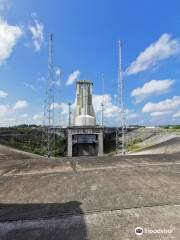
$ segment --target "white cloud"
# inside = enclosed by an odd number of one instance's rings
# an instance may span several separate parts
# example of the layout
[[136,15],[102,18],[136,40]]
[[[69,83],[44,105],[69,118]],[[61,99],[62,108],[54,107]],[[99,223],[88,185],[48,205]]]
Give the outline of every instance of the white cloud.
[[9,0],[0,0],[0,12],[2,13],[6,12],[4,11],[10,7],[10,4]]
[[18,100],[20,101],[17,101],[14,105],[13,109],[15,110],[19,110],[27,108],[28,104],[27,101],[23,100]]
[[101,113],[102,109],[102,102],[104,105],[104,116],[107,118],[115,117],[119,116],[120,112],[120,110],[117,106],[112,103],[112,99],[111,95],[107,94],[103,94],[105,95],[93,95],[93,103],[94,109],[96,113],[96,114]]
[[61,85],[61,69],[59,68],[57,68],[55,72],[55,73],[57,80],[55,82],[55,86],[56,84],[59,88]]
[[[25,123],[28,124],[36,124],[41,125],[43,122],[43,112],[40,112],[32,116],[30,113],[22,112],[17,111],[19,110],[23,111],[22,110],[26,108],[28,104],[25,100],[21,101],[17,101],[14,105],[11,106],[7,105],[0,105],[0,120],[1,118],[0,125],[3,126],[9,126],[21,124]],[[120,113],[120,109],[113,103],[112,98],[109,94],[106,94],[102,95],[93,95],[93,103],[96,114],[97,120],[97,124],[100,124],[101,116],[101,109],[102,111],[101,105],[103,101],[104,104],[104,116],[105,124],[108,125],[113,126],[117,125],[119,114]],[[68,119],[69,107],[68,103],[62,102],[64,103],[54,103],[54,107],[56,111],[55,118],[55,123],[56,125],[67,126],[68,122]],[[131,119],[137,118],[139,115],[131,110],[127,110],[128,114],[128,118]],[[75,102],[71,104],[71,118],[73,121],[73,114],[75,109],[75,105],[76,103]]]
[[[55,124],[58,125],[60,124],[62,126],[67,126],[68,122],[69,107],[68,103],[63,102],[61,103],[56,103],[55,101],[54,105],[55,113],[56,113],[55,116]],[[74,107],[75,109],[75,104],[73,104],[75,103],[71,104],[71,118],[73,117]],[[52,105],[51,108],[52,110]]]
[[139,117],[139,114],[137,113],[129,112],[127,118],[130,119],[134,119]]
[[178,39],[172,39],[170,34],[165,33],[160,37],[158,41],[153,43],[142,52],[139,55],[135,61],[131,63],[131,65],[127,68],[126,73],[128,75],[132,75],[152,68],[159,65],[162,61],[167,59],[172,56],[176,55],[180,53],[180,40]]
[[32,120],[31,123],[39,125],[42,125],[43,123],[43,112],[38,112],[40,113],[35,114],[32,116]]
[[44,28],[43,24],[38,21],[37,18],[34,18],[34,23],[31,25],[29,25],[29,29],[32,34],[33,43],[34,47],[34,50],[37,52],[41,50],[43,42],[44,42]]
[[167,92],[171,86],[171,85],[176,81],[171,79],[168,79],[164,80],[152,80],[146,83],[141,87],[135,89],[131,92],[131,96],[135,97],[136,98],[136,102],[138,103],[142,101],[150,96],[154,94],[161,94]]
[[36,90],[35,86],[26,82],[24,82],[24,85],[25,87],[30,89],[34,91]]
[[22,114],[19,116],[22,118],[27,118],[28,116],[28,114],[26,113]]
[[9,106],[7,105],[0,105],[0,117],[3,117],[7,115],[9,111]]
[[149,114],[153,117],[159,117],[167,115],[171,113],[172,112],[166,111],[162,112],[164,111],[160,112],[162,111],[158,112],[152,112]]
[[179,108],[180,108],[180,96],[175,96],[171,99],[167,99],[163,101],[157,102],[159,103],[154,103],[150,102],[146,104],[145,105],[142,110],[143,113],[154,112],[165,112],[170,111],[170,112],[174,111]]
[[9,105],[0,105],[0,126],[10,126],[24,123],[24,118],[23,120],[22,116],[17,115],[13,108]]
[[[112,101],[112,97],[108,94],[103,94],[105,95],[93,95],[93,104],[96,115],[97,121],[97,122],[101,123],[100,122],[102,107],[102,101],[104,105],[104,116],[107,121],[107,122],[112,121],[112,126],[118,117],[120,113],[120,109],[115,105],[114,105]],[[60,113],[61,123],[63,125],[67,125],[68,121],[69,107],[68,103],[64,103],[64,102],[60,104],[58,103],[54,103],[54,108]],[[73,114],[75,109],[76,103],[75,101],[72,105],[71,103],[71,110],[72,114],[71,116],[73,119]]]
[[[61,102],[63,103],[54,103],[54,109],[59,110],[60,110],[60,114],[63,115],[68,115],[69,110],[69,106],[68,103],[67,103]],[[75,104],[71,104],[71,110],[74,110]]]
[[69,76],[66,82],[66,85],[72,85],[77,79],[80,75],[80,71],[78,70],[75,71],[69,75]]
[[43,114],[42,113],[38,113],[34,115],[33,115],[32,119],[35,120],[39,120],[41,118],[42,120],[42,116]]
[[60,76],[61,72],[60,68],[57,68],[56,71],[56,76]]
[[[118,123],[119,125],[120,119],[121,109],[116,105],[114,103],[111,95],[107,94],[103,94],[105,95],[93,95],[93,104],[95,112],[96,113],[97,123],[100,123],[102,108],[102,102],[104,106],[104,123],[110,126],[117,126]],[[129,109],[125,109],[126,114],[125,115],[126,120],[130,123],[132,119],[137,119],[139,116],[139,114]]]
[[37,78],[37,81],[40,82],[46,82],[46,78],[47,77],[41,76]]
[[22,110],[27,106],[27,102],[25,101],[18,101],[13,105],[7,105],[9,104],[0,105],[0,126],[9,126],[21,124],[25,123],[25,119],[26,120],[28,116],[27,113],[21,113],[20,115],[18,109]]
[[9,25],[6,20],[0,19],[0,64],[4,63],[4,62],[11,54],[13,49],[17,43],[17,42],[22,35],[23,34],[22,29],[18,26]]
[[172,117],[176,118],[180,118],[180,111],[178,111],[172,115],[174,116]]
[[[21,124],[28,124],[32,123],[32,119],[30,116],[28,119],[29,114],[25,112],[23,112],[23,108],[24,110],[28,105],[26,101],[24,100],[22,101],[18,101],[14,104],[10,105],[6,104],[3,105],[2,103],[0,106],[0,126],[13,126]],[[20,110],[22,111],[17,111]]]
[[6,98],[8,95],[8,93],[3,91],[0,91],[0,98]]
[[[69,105],[66,103],[61,103],[59,107],[60,111],[61,109],[61,114],[64,115],[68,115],[69,111]],[[73,105],[71,105],[71,110],[74,110]]]

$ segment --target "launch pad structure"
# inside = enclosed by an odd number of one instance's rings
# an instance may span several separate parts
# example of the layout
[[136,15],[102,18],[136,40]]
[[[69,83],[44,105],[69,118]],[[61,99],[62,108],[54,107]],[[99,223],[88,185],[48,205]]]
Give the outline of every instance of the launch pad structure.
[[92,90],[93,82],[86,80],[81,80],[76,83],[76,106],[73,120],[73,124],[67,128],[68,144],[68,157],[77,156],[103,156],[103,127],[96,125],[96,118],[92,102]]
[[103,156],[103,128],[98,126],[93,126],[95,127],[89,126],[75,126],[67,129],[68,137],[68,157],[77,156]]
[[[103,119],[104,103],[102,103],[102,127],[96,125],[96,118],[92,102],[92,88],[93,84],[91,81],[83,80],[77,82],[76,87],[76,108],[73,121],[73,126],[68,128],[68,157],[75,156],[85,155],[102,156],[103,154]],[[127,149],[127,139],[125,139],[127,129],[126,116],[126,112],[124,102],[125,101],[124,96],[124,84],[122,76],[122,59],[121,41],[118,41],[118,106],[120,110],[119,119],[118,125],[116,129],[116,154],[118,155],[122,154],[122,155],[126,154]]]
[[[71,121],[70,102],[69,105],[69,125],[66,130],[68,142],[68,147],[67,154],[69,157],[76,156],[103,156],[103,149],[104,111],[104,100],[102,101],[101,106],[102,110],[101,115],[101,125],[97,125],[95,113],[92,101],[92,90],[93,82],[86,80],[81,80],[76,82],[76,99],[75,106],[76,104],[72,123]],[[53,34],[49,34],[49,46],[48,69],[48,81],[46,93],[46,97],[44,107],[43,125],[42,142],[42,151],[43,155],[50,157],[52,156],[55,149],[55,139],[56,129],[55,125],[54,92],[54,86],[55,84],[53,70],[54,72],[54,68],[53,41]],[[116,129],[116,154],[120,154],[124,155],[126,152],[127,142],[125,138],[127,126],[126,123],[126,114],[124,102],[124,87],[122,75],[121,52],[121,43],[119,40],[118,44],[118,48],[119,52],[118,56],[119,61],[118,72],[118,107],[120,110],[118,125]],[[104,88],[104,81],[102,77],[103,83],[103,90]],[[103,98],[104,96],[104,89],[103,91]]]

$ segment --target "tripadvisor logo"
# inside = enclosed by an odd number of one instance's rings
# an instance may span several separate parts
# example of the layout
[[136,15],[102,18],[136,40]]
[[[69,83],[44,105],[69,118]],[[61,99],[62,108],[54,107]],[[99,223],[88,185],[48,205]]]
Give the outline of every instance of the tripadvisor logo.
[[144,234],[171,234],[173,233],[173,229],[164,229],[166,228],[162,229],[151,229],[145,228],[143,229],[142,227],[139,227],[135,228],[135,234],[139,236],[143,235]]
[[139,236],[143,234],[143,228],[139,227],[138,226],[135,230],[135,234]]

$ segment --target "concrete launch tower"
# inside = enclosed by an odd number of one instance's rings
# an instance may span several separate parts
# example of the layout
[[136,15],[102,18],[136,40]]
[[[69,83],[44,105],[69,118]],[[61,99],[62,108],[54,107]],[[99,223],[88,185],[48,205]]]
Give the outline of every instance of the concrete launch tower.
[[92,88],[93,84],[91,81],[83,80],[82,81],[78,81],[76,84],[76,107],[74,117],[74,126],[95,126],[96,124],[96,120],[93,106],[92,101]]
[[69,126],[67,130],[68,136],[68,157],[77,156],[103,156],[103,127],[96,125],[96,118],[92,102],[92,90],[93,82],[85,80],[81,80],[76,83],[76,105],[73,122],[73,126]]

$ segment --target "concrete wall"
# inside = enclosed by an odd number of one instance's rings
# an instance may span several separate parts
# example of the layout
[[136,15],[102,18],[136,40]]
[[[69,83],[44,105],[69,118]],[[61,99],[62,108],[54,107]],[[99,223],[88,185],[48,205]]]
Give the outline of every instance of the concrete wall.
[[[99,156],[103,156],[103,128],[99,127],[74,127],[70,128],[69,128],[67,132],[68,138],[68,155],[69,157],[76,156],[95,156],[95,155]],[[78,137],[79,135],[79,139]]]

